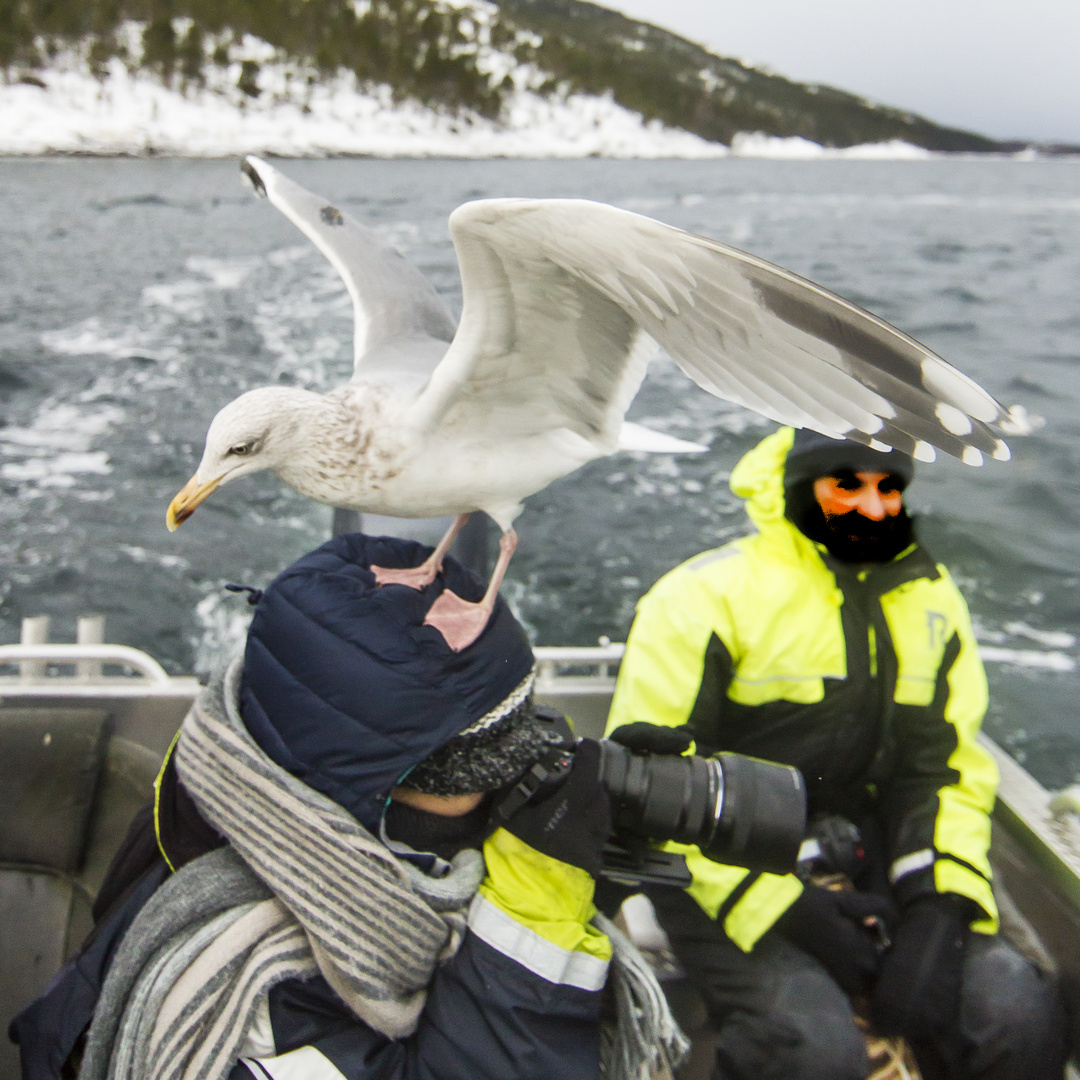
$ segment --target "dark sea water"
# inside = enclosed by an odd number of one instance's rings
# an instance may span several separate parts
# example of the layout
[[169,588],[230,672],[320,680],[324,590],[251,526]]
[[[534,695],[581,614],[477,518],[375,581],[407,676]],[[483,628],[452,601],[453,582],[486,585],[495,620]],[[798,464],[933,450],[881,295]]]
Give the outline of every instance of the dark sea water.
[[[327,538],[330,515],[263,474],[219,491],[176,535],[165,531],[164,508],[195,468],[210,417],[241,390],[278,381],[326,390],[349,377],[351,306],[332,268],[282,216],[241,187],[236,162],[169,160],[0,160],[0,641],[15,641],[25,615],[51,614],[54,638],[72,641],[78,613],[105,613],[110,639],[146,649],[176,673],[205,667],[222,643],[243,633],[246,605],[220,591],[224,580],[263,585],[283,566]],[[909,495],[929,547],[954,570],[971,606],[988,663],[993,702],[988,724],[1046,782],[1058,786],[1080,776],[1080,165],[1074,161],[937,160],[925,162],[512,162],[334,160],[284,163],[286,172],[392,238],[459,310],[459,284],[445,219],[459,202],[488,195],[577,196],[608,201],[744,248],[833,288],[925,342],[1028,417],[1027,434],[1011,436],[1014,462],[972,469],[948,460],[922,467]],[[632,418],[712,447],[700,457],[619,455],[593,464],[531,499],[518,525],[522,540],[504,591],[540,643],[592,644],[601,635],[623,639],[638,596],[671,565],[746,530],[743,511],[726,486],[731,467],[772,425],[698,391],[670,365],[659,364],[634,403]]]

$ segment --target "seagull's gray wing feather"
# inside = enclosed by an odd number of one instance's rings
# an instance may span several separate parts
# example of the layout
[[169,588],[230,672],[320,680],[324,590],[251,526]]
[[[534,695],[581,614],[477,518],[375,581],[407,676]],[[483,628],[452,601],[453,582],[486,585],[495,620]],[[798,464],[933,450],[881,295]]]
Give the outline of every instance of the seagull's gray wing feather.
[[[560,431],[579,436],[581,460],[613,452],[619,446],[623,417],[639,387],[656,346],[625,309],[574,272],[545,257],[529,243],[505,242],[499,218],[503,200],[465,204],[450,216],[450,229],[458,255],[463,287],[463,310],[457,336],[413,406],[412,421],[421,430],[432,430],[438,425],[481,433],[498,443]],[[495,206],[495,219],[486,211]]]
[[[582,200],[504,200],[466,204],[452,214],[451,227],[462,268],[466,302],[461,331],[424,393],[429,423],[462,397],[483,397],[509,331],[525,308],[533,312],[542,283],[560,273],[577,297],[590,288],[663,346],[680,367],[704,389],[782,422],[932,458],[936,447],[976,465],[985,453],[1007,459],[1009,450],[988,426],[1004,417],[1002,407],[979,386],[922,345],[880,319],[807,280],[739,250],[613,207]],[[501,291],[484,290],[483,259],[518,268]],[[537,343],[535,378],[542,379],[546,358],[561,366],[561,356]],[[556,323],[563,315],[554,307],[548,315]]]
[[423,275],[377,234],[337,208],[322,197],[305,189],[259,158],[248,155],[241,166],[258,191],[302,231],[328,259],[342,277],[353,302],[355,322],[354,355],[354,377],[362,377],[384,367],[395,370],[420,358],[425,374],[438,362],[455,333],[455,323],[441,299]]

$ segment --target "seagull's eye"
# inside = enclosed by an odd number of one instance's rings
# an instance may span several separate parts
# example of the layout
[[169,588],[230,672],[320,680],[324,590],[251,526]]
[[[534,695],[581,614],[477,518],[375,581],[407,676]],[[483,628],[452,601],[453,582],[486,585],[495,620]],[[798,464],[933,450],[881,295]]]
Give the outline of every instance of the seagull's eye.
[[242,443],[231,446],[227,452],[227,456],[244,456],[250,453],[251,448],[251,444],[247,443]]

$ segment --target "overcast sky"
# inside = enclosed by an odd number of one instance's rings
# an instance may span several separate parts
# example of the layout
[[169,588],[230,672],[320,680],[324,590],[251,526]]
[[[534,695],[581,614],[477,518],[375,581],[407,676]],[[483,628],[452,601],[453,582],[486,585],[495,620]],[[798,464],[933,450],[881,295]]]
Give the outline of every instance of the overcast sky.
[[882,103],[909,109],[936,121],[1001,138],[1028,138],[1080,144],[1080,0],[597,0],[605,6],[670,29],[721,54],[746,60],[797,80],[824,83],[855,92]]

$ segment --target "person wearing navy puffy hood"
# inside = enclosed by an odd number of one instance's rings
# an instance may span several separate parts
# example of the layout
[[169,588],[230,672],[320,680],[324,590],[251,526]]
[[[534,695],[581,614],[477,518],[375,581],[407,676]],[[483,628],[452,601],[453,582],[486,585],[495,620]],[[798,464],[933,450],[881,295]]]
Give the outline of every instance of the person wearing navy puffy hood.
[[339,804],[377,835],[394,787],[441,796],[461,796],[497,790],[525,770],[553,737],[550,726],[538,723],[532,699],[533,655],[524,631],[501,597],[476,645],[453,653],[437,629],[424,623],[426,612],[442,589],[476,591],[478,578],[455,561],[450,561],[436,583],[423,592],[404,586],[376,586],[369,566],[410,567],[429,550],[412,541],[352,534],[330,542],[288,568],[260,598],[248,632],[239,708],[250,735],[277,764]]
[[[594,883],[611,820],[595,741],[570,742],[564,722],[539,717],[532,698],[533,656],[524,631],[501,598],[476,642],[455,653],[424,616],[445,587],[470,600],[485,584],[450,558],[428,589],[377,585],[370,566],[418,566],[430,550],[413,542],[357,534],[336,538],[284,571],[257,600],[244,652],[199,695],[163,768],[149,813],[133,830],[99,895],[95,936],[17,1023],[27,1080],[57,1077],[80,1061],[83,1080],[486,1080],[595,1080],[601,1075],[600,998],[612,965],[623,1002],[605,1076],[636,1076],[665,1050],[675,1059],[683,1046],[658,989],[593,905]],[[510,803],[505,797],[525,774],[551,778]]]

